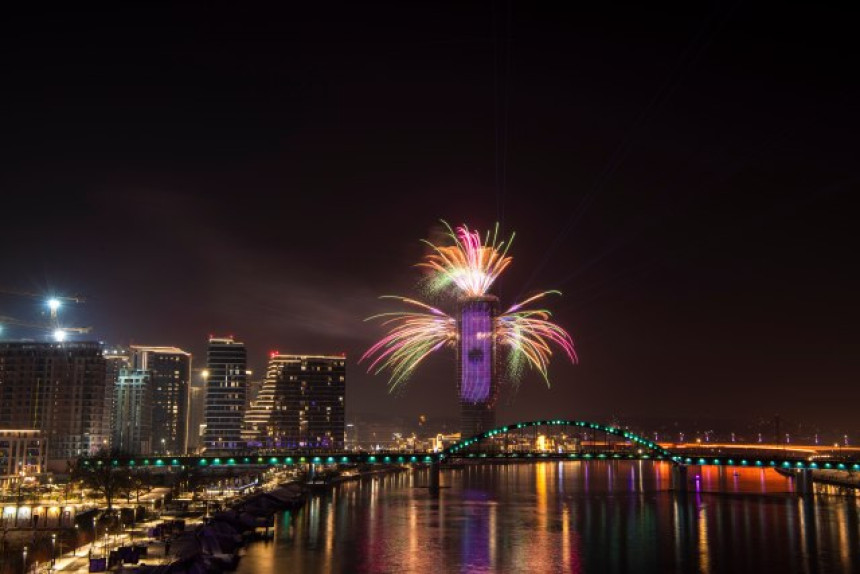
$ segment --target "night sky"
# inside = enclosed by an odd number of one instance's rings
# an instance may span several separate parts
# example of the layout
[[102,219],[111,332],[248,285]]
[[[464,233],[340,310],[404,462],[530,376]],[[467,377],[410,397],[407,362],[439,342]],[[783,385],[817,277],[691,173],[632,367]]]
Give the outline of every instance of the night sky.
[[[254,370],[262,370],[269,351],[348,354],[348,413],[457,416],[453,352],[429,359],[400,394],[388,395],[385,376],[369,377],[355,361],[383,330],[363,318],[393,308],[379,294],[418,295],[420,239],[438,234],[440,219],[484,229],[499,220],[505,233],[516,231],[513,265],[495,289],[504,302],[537,290],[557,288],[565,295],[548,302],[575,340],[582,364],[573,367],[559,355],[551,368],[551,390],[534,374],[501,396],[499,421],[540,417],[772,417],[857,429],[855,410],[860,399],[860,322],[856,193],[860,190],[856,16],[813,4],[689,3],[672,11],[613,5],[559,11],[554,3],[484,2],[443,4],[397,2],[296,5],[274,13],[246,3],[213,5],[129,3],[103,11],[84,12],[82,4],[4,16],[2,43],[0,288],[85,295],[87,303],[65,310],[66,324],[93,325],[93,337],[112,343],[177,345],[192,351],[201,367],[208,334],[232,334],[247,343]],[[0,314],[41,321],[36,300],[0,295]],[[7,327],[3,336],[37,336]]]

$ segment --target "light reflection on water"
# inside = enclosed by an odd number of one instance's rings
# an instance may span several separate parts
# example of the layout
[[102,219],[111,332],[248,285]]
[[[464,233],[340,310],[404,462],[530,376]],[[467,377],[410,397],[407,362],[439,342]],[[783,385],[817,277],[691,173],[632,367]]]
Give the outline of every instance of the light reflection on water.
[[847,572],[860,570],[860,528],[858,524],[858,499],[818,495],[814,502],[793,495],[793,483],[769,469],[690,468],[691,490],[684,498],[669,492],[670,467],[664,463],[634,462],[574,461],[472,466],[442,472],[443,490],[436,496],[420,486],[428,482],[422,471],[374,478],[343,484],[329,495],[313,498],[301,511],[279,515],[273,541],[250,544],[238,570],[242,574],[274,572],[669,572]]

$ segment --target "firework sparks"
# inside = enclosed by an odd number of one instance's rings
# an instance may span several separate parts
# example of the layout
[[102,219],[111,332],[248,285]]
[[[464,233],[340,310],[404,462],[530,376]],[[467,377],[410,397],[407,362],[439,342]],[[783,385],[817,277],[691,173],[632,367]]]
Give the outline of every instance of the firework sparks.
[[[367,371],[377,374],[386,370],[390,371],[389,385],[391,389],[406,381],[424,359],[443,347],[456,348],[461,335],[457,320],[440,309],[411,298],[388,296],[410,306],[411,310],[378,314],[367,320],[381,319],[389,333],[366,351],[360,361],[372,360]],[[454,230],[445,223],[454,245],[438,246],[426,241],[434,251],[418,265],[431,270],[431,291],[450,289],[465,300],[485,296],[494,282],[512,261],[507,252],[514,235],[507,242],[498,240],[498,227],[482,241],[480,234],[463,225]],[[572,339],[564,329],[550,320],[551,314],[547,309],[528,309],[529,305],[557,291],[546,291],[523,300],[492,319],[492,336],[494,345],[507,349],[509,377],[515,381],[526,365],[539,372],[549,386],[548,366],[553,353],[553,346],[558,346],[574,364],[577,358]]]
[[438,309],[409,298],[393,296],[386,296],[385,298],[395,299],[421,310],[384,313],[368,318],[368,320],[383,319],[383,325],[390,327],[389,334],[365,352],[360,361],[376,356],[367,370],[377,374],[386,369],[390,369],[391,373],[389,384],[392,389],[408,378],[421,361],[435,351],[446,345],[453,346],[457,339],[457,329],[456,320]]
[[497,343],[510,349],[508,362],[510,375],[515,379],[519,375],[523,358],[542,375],[548,386],[549,382],[547,369],[552,353],[551,342],[560,347],[574,364],[578,360],[571,337],[563,328],[550,321],[551,313],[545,309],[524,310],[523,307],[549,294],[561,294],[557,291],[546,291],[513,306],[504,313],[497,317],[494,326],[494,336]]
[[482,242],[479,232],[471,230],[465,225],[453,229],[443,221],[448,231],[447,235],[454,240],[454,244],[449,246],[438,246],[429,241],[423,240],[433,250],[418,266],[431,270],[431,275],[428,284],[432,293],[442,291],[453,285],[466,297],[474,297],[486,295],[492,285],[510,263],[512,258],[506,254],[515,235],[507,241],[499,240],[497,224],[491,236],[489,231]]

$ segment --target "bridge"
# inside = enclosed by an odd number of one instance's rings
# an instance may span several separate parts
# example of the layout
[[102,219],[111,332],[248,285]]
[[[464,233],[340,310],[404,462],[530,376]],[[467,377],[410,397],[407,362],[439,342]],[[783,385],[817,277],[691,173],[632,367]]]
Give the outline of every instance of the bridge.
[[793,471],[801,479],[800,492],[811,490],[811,470],[843,470],[860,471],[860,453],[855,451],[839,458],[797,450],[752,450],[739,448],[737,452],[716,452],[709,447],[673,451],[655,442],[620,427],[579,420],[555,419],[521,422],[502,426],[462,440],[438,452],[411,453],[397,452],[322,452],[303,451],[275,452],[262,451],[229,455],[118,457],[107,460],[95,458],[82,460],[83,465],[108,465],[118,468],[214,468],[307,465],[311,473],[316,465],[339,464],[427,464],[432,467],[431,486],[438,486],[439,466],[458,460],[472,460],[476,462],[546,460],[649,460],[673,464],[677,488],[686,483],[686,466],[716,466],[770,468]]

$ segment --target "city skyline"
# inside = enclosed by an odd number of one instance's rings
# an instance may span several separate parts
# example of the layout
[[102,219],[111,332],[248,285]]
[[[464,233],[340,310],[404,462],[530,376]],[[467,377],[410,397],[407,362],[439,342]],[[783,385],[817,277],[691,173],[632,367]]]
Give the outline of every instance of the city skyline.
[[[246,8],[205,18],[179,7],[174,15],[60,12],[32,34],[26,26],[10,32],[4,107],[11,111],[0,137],[6,163],[0,177],[8,219],[0,229],[1,289],[84,297],[85,303],[66,302],[58,313],[69,326],[94,328],[91,335],[70,334],[71,340],[173,345],[190,351],[202,366],[207,334],[234,335],[248,344],[250,368],[260,374],[272,348],[298,353],[347,353],[351,411],[442,415],[458,411],[456,391],[436,392],[439,382],[457,376],[453,357],[433,357],[399,393],[389,394],[385,379],[368,375],[355,362],[379,332],[362,320],[379,310],[378,293],[411,293],[417,275],[403,272],[425,253],[417,238],[442,234],[438,218],[517,233],[518,267],[498,285],[505,301],[547,285],[565,292],[552,311],[577,342],[580,365],[553,364],[550,390],[533,373],[517,388],[501,389],[499,420],[578,415],[602,419],[613,416],[783,418],[821,426],[856,427],[852,406],[860,399],[854,255],[856,251],[851,190],[856,187],[856,84],[835,54],[851,53],[848,33],[817,11],[786,7],[778,27],[763,7],[692,6],[668,16],[638,6],[622,17],[606,6],[560,12],[550,19],[542,8],[516,5],[507,28],[505,12],[464,5],[413,18],[407,7],[347,7],[341,20],[309,6],[263,20]],[[0,293],[0,315],[32,322],[48,322],[42,302]],[[30,334],[8,325],[3,339]]]

